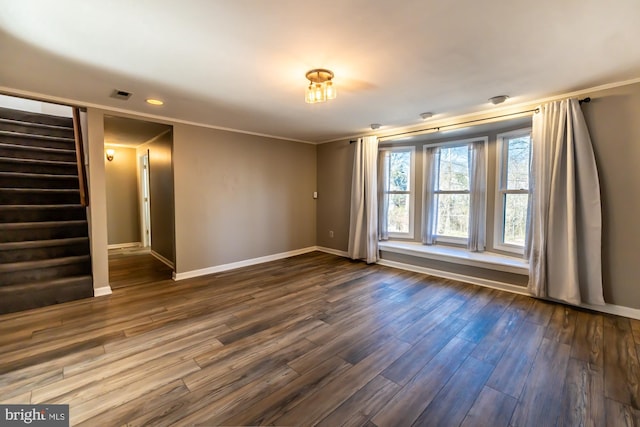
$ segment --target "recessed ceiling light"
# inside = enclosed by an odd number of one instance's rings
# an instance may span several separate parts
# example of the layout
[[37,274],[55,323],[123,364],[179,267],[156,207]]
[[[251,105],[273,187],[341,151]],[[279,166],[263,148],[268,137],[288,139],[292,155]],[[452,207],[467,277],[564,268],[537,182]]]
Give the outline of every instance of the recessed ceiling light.
[[499,96],[495,96],[491,98],[489,98],[489,103],[490,101],[493,105],[497,105],[502,103],[506,101],[509,97],[505,95],[501,95]]
[[420,117],[424,120],[431,118],[433,115],[433,113],[429,112],[425,112],[420,114]]
[[158,99],[150,98],[146,99],[146,101],[149,104],[157,106],[160,106],[164,104],[164,102]]

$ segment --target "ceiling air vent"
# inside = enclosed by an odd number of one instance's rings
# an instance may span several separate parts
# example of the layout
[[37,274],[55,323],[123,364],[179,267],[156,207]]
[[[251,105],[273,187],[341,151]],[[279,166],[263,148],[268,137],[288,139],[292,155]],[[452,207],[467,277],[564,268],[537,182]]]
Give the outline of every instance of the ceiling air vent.
[[127,100],[131,97],[132,93],[123,90],[119,90],[115,89],[114,90],[111,95],[112,98],[114,98],[122,100]]

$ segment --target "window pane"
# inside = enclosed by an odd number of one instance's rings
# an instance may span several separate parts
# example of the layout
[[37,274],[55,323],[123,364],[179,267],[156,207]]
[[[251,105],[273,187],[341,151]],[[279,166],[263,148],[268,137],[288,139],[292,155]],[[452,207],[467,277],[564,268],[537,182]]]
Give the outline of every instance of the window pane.
[[530,135],[509,139],[507,148],[508,152],[507,163],[507,189],[529,189],[530,151]]
[[438,190],[449,191],[469,190],[469,146],[465,146],[446,148],[441,148],[439,156],[438,185]]
[[524,246],[526,231],[526,224],[528,205],[528,194],[505,194],[504,228],[504,243],[513,245]]
[[405,151],[389,151],[389,173],[388,177],[389,181],[389,191],[410,191],[410,178],[411,152]]
[[388,214],[387,218],[388,230],[391,233],[409,233],[410,216],[409,213],[409,202],[410,194],[390,194],[389,199]]
[[438,208],[436,230],[437,235],[455,237],[468,238],[469,210],[469,194],[440,194],[436,196]]

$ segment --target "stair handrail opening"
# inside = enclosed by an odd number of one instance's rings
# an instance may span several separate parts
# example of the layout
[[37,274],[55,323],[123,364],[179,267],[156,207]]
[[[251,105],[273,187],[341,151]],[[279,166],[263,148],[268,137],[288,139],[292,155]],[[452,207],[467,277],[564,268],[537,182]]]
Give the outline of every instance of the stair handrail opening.
[[73,123],[76,153],[76,157],[78,172],[80,202],[83,207],[89,206],[89,196],[87,188],[87,180],[86,169],[84,161],[85,157],[80,122],[80,109],[77,107],[73,107]]

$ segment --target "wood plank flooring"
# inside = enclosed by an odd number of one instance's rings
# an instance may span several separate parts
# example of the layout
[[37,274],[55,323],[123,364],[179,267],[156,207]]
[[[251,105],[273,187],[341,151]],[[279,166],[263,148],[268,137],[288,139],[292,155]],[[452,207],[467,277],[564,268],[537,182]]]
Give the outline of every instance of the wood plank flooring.
[[110,262],[113,295],[0,316],[0,403],[70,403],[71,424],[89,426],[290,425],[367,426],[640,426],[640,321],[590,312],[531,298],[379,266],[372,266],[317,252],[265,264],[177,282],[170,280],[171,271],[149,255],[115,255]]

